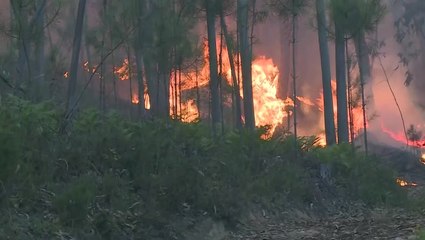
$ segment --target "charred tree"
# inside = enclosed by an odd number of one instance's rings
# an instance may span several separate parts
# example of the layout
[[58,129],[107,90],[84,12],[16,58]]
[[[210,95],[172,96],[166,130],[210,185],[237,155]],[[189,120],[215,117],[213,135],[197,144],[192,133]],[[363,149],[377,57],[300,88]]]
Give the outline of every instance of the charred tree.
[[240,49],[242,72],[243,98],[244,109],[245,123],[245,128],[253,130],[255,127],[255,121],[253,100],[252,81],[252,59],[249,39],[248,32],[249,27],[248,24],[249,0],[238,0],[238,10],[237,8],[238,16],[238,23],[239,33]]
[[326,145],[332,145],[336,143],[335,128],[334,118],[333,103],[331,80],[330,61],[327,37],[325,5],[324,0],[316,0],[316,8],[318,29],[318,33],[320,52],[321,61],[322,77],[324,108],[325,131],[326,137]]
[[223,9],[221,9],[220,16],[221,25],[223,30],[224,37],[225,39],[228,52],[228,56],[230,64],[232,81],[233,85],[233,92],[235,103],[234,101],[235,113],[235,125],[237,129],[241,129],[242,127],[242,122],[241,115],[242,117],[241,106],[241,102],[240,89],[237,78],[234,55],[234,47],[232,39],[228,31],[224,16]]
[[207,22],[208,38],[208,42],[210,70],[210,81],[209,86],[210,84],[211,98],[211,114],[213,130],[214,133],[217,134],[217,127],[220,123],[221,119],[220,104],[220,99],[219,86],[217,58],[216,39],[215,19],[216,15],[216,4],[209,0],[205,0],[206,8]]
[[338,20],[334,20],[335,22],[335,50],[336,72],[337,98],[337,127],[338,143],[348,143],[349,141],[348,125],[347,96],[347,87],[345,71],[345,60],[346,62],[345,53],[345,36],[344,30]]
[[66,105],[66,118],[71,118],[76,104],[76,98],[77,78],[79,61],[80,47],[81,49],[82,34],[86,3],[86,0],[79,0],[77,16],[73,41],[73,45],[72,52],[70,72],[70,77],[68,85],[68,89]]

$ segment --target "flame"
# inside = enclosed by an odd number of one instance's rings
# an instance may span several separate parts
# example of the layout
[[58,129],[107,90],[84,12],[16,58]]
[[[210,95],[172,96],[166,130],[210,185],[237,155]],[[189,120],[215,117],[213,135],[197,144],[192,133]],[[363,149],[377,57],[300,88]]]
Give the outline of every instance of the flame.
[[114,68],[114,73],[118,75],[119,79],[122,81],[128,80],[129,78],[129,62],[127,58],[125,59],[124,60],[122,66]]
[[[353,118],[352,120],[354,136],[356,136],[360,133],[364,126],[363,119],[363,112],[361,106],[357,106],[352,109],[352,114]],[[331,83],[333,102],[334,120],[336,126],[337,123],[337,114],[338,112],[337,105],[336,80],[332,80]],[[324,112],[324,99],[323,92],[322,92],[317,100],[317,105],[320,111]],[[321,145],[324,146],[326,145],[326,138],[325,134],[320,134],[319,137],[320,138],[319,143],[325,145]],[[366,122],[366,126],[369,126],[368,122]],[[305,102],[306,104],[309,102]],[[300,99],[300,97],[297,98]]]
[[[392,131],[385,127],[385,126],[381,121],[381,128],[384,133],[385,133],[394,140],[400,143],[405,144],[407,143],[406,138],[406,136],[403,131],[395,132]],[[420,139],[422,140],[414,141],[408,141],[408,146],[414,147],[423,148],[425,147],[425,139]],[[424,156],[425,155],[422,155],[422,159]]]
[[402,187],[407,187],[411,186],[413,187],[417,186],[417,184],[413,182],[407,182],[407,181],[400,178],[397,178],[396,181],[397,184]]
[[269,134],[272,135],[278,125],[282,124],[285,118],[289,115],[288,106],[294,107],[293,99],[286,99],[284,100],[277,97],[277,91],[279,71],[277,67],[272,60],[263,56],[254,60],[252,66],[252,77],[253,95],[255,119],[257,126],[271,125],[270,126]]
[[139,96],[137,94],[133,94],[132,97],[131,102],[132,100],[132,103],[137,105],[138,103],[139,105]]
[[425,154],[424,152],[421,156],[420,162],[425,165]]
[[66,78],[69,78],[69,72],[67,71],[65,71],[63,75],[65,79]]
[[[270,125],[269,137],[275,132],[277,126],[283,123],[284,119],[292,112],[287,109],[292,109],[294,105],[292,99],[281,99],[277,97],[277,91],[279,71],[278,67],[274,64],[272,59],[261,56],[252,61],[252,80],[253,96],[255,120],[257,126]],[[208,46],[205,41],[203,50],[204,64],[198,73],[194,72],[187,73],[182,76],[181,83],[181,91],[184,91],[208,86],[210,75],[209,69]],[[217,39],[217,54],[221,52],[222,62],[221,68],[223,77],[227,84],[232,86],[232,76],[228,52],[226,47],[220,48],[220,39]],[[182,109],[178,109],[178,115],[186,114],[197,117],[182,118],[183,122],[198,119],[198,110],[192,99],[183,101]],[[240,85],[240,94],[243,99],[243,87]],[[235,60],[241,57],[235,56]],[[241,72],[239,72],[238,76],[242,76]],[[171,83],[175,79],[171,77]],[[178,96],[178,102],[180,102],[180,96]],[[176,100],[170,100],[170,104]]]

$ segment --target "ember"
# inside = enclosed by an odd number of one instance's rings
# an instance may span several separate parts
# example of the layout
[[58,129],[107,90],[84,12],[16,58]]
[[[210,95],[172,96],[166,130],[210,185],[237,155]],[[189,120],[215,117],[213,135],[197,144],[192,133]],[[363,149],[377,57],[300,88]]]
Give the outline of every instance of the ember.
[[399,186],[403,187],[407,187],[411,186],[413,187],[417,186],[417,184],[413,182],[409,182],[400,178],[397,178],[396,181]]

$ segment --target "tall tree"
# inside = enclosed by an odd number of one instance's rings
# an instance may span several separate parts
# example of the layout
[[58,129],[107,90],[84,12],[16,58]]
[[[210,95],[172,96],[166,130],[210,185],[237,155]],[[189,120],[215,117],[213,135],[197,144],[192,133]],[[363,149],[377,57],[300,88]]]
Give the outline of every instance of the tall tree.
[[324,107],[325,132],[326,136],[326,144],[331,145],[336,143],[334,118],[333,103],[331,80],[330,61],[328,46],[328,36],[326,26],[325,0],[316,0],[316,8],[318,31],[318,35],[320,51],[321,62],[323,91]]
[[221,122],[220,99],[219,86],[217,58],[216,39],[216,34],[215,23],[217,8],[216,2],[209,0],[205,0],[207,20],[208,44],[209,59],[210,73],[210,79],[211,103],[211,112],[213,129],[214,133],[217,133],[217,127]]
[[234,55],[234,48],[232,39],[228,31],[226,21],[225,23],[224,11],[223,7],[221,7],[220,12],[220,20],[224,35],[228,52],[228,56],[230,64],[232,81],[233,85],[233,92],[235,103],[234,101],[235,113],[235,125],[237,129],[241,129],[242,128],[241,109],[240,92],[240,88],[237,79],[235,64]]
[[66,105],[66,110],[67,118],[72,117],[72,113],[74,109],[76,102],[76,94],[77,80],[79,60],[80,48],[81,48],[82,34],[86,3],[86,0],[79,0],[78,7],[77,16],[73,41],[72,55],[71,57],[70,78],[68,84],[68,91]]
[[336,72],[337,96],[337,127],[338,143],[345,143],[349,142],[348,119],[348,113],[347,109],[348,105],[347,98],[347,86],[345,68],[346,70],[345,63],[346,59],[345,54],[345,36],[346,32],[345,28],[346,18],[347,18],[345,6],[346,2],[345,0],[331,0],[331,7],[335,30],[335,50]]
[[[371,64],[369,58],[371,52],[366,41],[366,34],[375,30],[378,23],[382,18],[384,14],[384,9],[385,9],[380,0],[358,0],[354,2],[352,9],[353,13],[348,21],[355,21],[357,22],[350,31],[350,32],[353,37],[354,43],[356,50],[358,62],[361,92],[362,109],[363,115],[363,126],[364,134],[363,132],[365,151],[367,155],[368,152],[367,125],[366,96],[366,92],[365,87],[368,83],[368,94],[372,94],[371,85]],[[373,106],[373,95],[372,97],[372,108]]]
[[245,127],[253,130],[255,127],[255,120],[253,99],[252,84],[252,62],[251,49],[248,32],[249,30],[248,18],[249,8],[249,0],[238,0],[237,13],[238,17],[237,18],[239,32],[240,50],[242,70],[242,76],[243,98],[244,111],[245,121]]

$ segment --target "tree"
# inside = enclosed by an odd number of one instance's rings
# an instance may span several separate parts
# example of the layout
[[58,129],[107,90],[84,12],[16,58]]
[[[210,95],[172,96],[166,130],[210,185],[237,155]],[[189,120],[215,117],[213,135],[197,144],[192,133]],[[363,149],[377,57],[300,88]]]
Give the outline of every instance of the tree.
[[334,118],[333,103],[332,91],[331,82],[331,76],[329,54],[327,36],[325,6],[325,0],[316,0],[316,10],[317,16],[318,34],[320,51],[322,74],[323,95],[324,103],[324,117],[325,123],[326,145],[332,145],[336,143]]
[[348,120],[347,101],[347,86],[345,70],[345,63],[346,59],[345,54],[345,40],[346,28],[347,20],[346,22],[347,15],[346,2],[348,1],[342,0],[331,0],[331,11],[334,23],[335,31],[335,50],[336,72],[337,94],[337,127],[338,143],[345,143],[349,142]]
[[308,4],[308,0],[272,0],[271,3],[272,8],[286,21],[291,21],[292,29],[292,41],[291,39],[292,47],[292,98],[294,103],[293,114],[294,124],[293,122],[294,128],[294,135],[296,139],[298,135],[297,132],[297,109],[298,105],[297,92],[296,57],[296,39],[297,21],[298,17],[306,8]]
[[72,55],[71,58],[70,77],[68,85],[68,91],[66,105],[66,118],[71,118],[73,113],[76,102],[76,96],[77,78],[79,61],[80,47],[81,49],[82,34],[86,3],[86,0],[79,0],[77,16],[73,41]]
[[224,10],[222,5],[221,4],[220,15],[220,20],[224,35],[228,52],[228,56],[230,64],[232,78],[233,88],[233,92],[235,103],[234,101],[235,113],[235,125],[237,129],[241,129],[242,127],[242,122],[241,115],[242,117],[241,106],[241,102],[240,89],[237,78],[235,65],[234,54],[234,48],[233,41],[228,31],[224,16]]
[[205,0],[207,20],[208,40],[209,63],[210,69],[210,83],[209,83],[211,94],[211,111],[213,131],[217,135],[217,125],[219,125],[221,121],[220,100],[219,86],[218,71],[217,59],[216,38],[215,20],[216,16],[216,2]]
[[249,30],[248,18],[249,8],[249,0],[238,0],[237,13],[238,17],[237,18],[239,33],[240,49],[242,72],[243,101],[244,108],[245,124],[245,128],[253,130],[255,127],[255,120],[253,100],[252,83],[252,68],[251,70],[252,62],[251,49],[248,32]]

